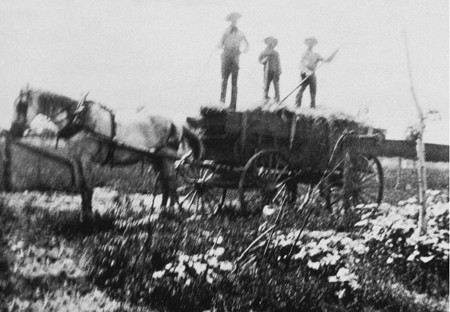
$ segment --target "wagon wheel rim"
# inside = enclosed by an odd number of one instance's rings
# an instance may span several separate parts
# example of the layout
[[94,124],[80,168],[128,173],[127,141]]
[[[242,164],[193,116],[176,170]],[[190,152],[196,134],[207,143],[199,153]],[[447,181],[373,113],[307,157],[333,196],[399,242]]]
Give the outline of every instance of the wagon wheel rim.
[[207,203],[204,198],[206,191],[207,193],[208,183],[214,174],[214,171],[201,163],[191,162],[186,162],[178,168],[177,174],[180,181],[181,187],[177,190],[180,196],[180,204],[183,209],[197,213],[200,211],[205,211],[210,207],[207,207]]
[[352,172],[352,186],[350,195],[351,197],[351,202],[355,207],[361,204],[365,205],[372,204],[380,205],[383,194],[383,188],[384,184],[382,167],[378,159],[371,155],[358,155],[355,164],[356,168]]
[[375,156],[359,154],[353,159],[350,158],[350,154],[346,153],[342,161],[343,162],[341,172],[338,173],[338,178],[329,178],[328,184],[325,188],[324,196],[326,200],[326,204],[328,208],[337,208],[337,210],[346,209],[352,207],[359,207],[360,204],[364,205],[375,204],[373,208],[376,208],[381,203],[383,194],[384,182],[382,167],[379,161]]
[[222,209],[226,202],[227,196],[231,195],[229,191],[225,188],[215,187],[212,182],[217,179],[218,175],[217,176],[218,165],[211,161],[204,161],[202,162],[188,162],[181,166],[180,167],[178,173],[180,181],[183,186],[180,190],[180,203],[183,209],[197,213],[215,214]]
[[285,185],[289,179],[290,169],[290,163],[284,155],[275,150],[263,150],[252,157],[247,163],[241,175],[239,183],[239,200],[243,209],[247,209],[250,200],[246,197],[253,190],[256,196],[251,198],[257,210],[261,209],[266,205],[277,205],[286,203],[285,197],[289,195],[287,191],[280,192],[281,189],[286,190]]

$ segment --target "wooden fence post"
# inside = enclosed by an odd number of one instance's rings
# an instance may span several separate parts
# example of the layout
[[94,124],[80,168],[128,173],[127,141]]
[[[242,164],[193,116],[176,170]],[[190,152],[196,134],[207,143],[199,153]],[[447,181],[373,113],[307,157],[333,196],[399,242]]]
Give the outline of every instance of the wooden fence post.
[[[41,184],[42,178],[42,173],[41,175],[42,167],[42,153],[38,153],[37,170],[37,185],[38,183],[39,187],[42,187],[42,182]],[[44,138],[39,138],[40,142],[40,148],[42,149],[44,145]]]
[[400,157],[398,157],[398,163],[397,178],[396,183],[394,188],[396,189],[400,187],[401,178],[402,174],[402,158]]
[[3,169],[3,190],[7,192],[11,192],[11,139],[9,134],[8,132],[5,136],[5,146],[4,150]]

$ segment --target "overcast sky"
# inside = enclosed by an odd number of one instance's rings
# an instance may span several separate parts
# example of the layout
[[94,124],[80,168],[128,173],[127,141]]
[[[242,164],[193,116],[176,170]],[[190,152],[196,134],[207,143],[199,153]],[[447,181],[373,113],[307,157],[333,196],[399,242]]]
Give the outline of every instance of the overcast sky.
[[[187,116],[196,116],[201,105],[218,102],[220,91],[220,52],[216,46],[227,24],[224,19],[230,11],[239,11],[243,16],[238,25],[246,35],[250,45],[249,53],[241,55],[241,68],[239,79],[238,110],[252,106],[262,98],[263,70],[257,59],[264,46],[263,39],[270,35],[277,37],[283,72],[280,81],[282,97],[291,91],[299,82],[299,64],[306,37],[315,36],[319,41],[316,50],[325,57],[341,46],[340,51],[333,62],[325,65],[317,72],[318,82],[317,105],[323,107],[355,114],[359,111],[368,111],[366,118],[376,125],[387,129],[388,138],[403,139],[406,127],[416,122],[417,115],[411,95],[402,33],[404,29],[408,36],[414,82],[419,100],[425,110],[437,110],[441,112],[441,120],[429,121],[426,136],[426,141],[449,144],[449,15],[448,0],[410,0],[406,1],[384,0],[291,0],[111,0],[31,1],[1,0],[0,5],[0,102],[2,106],[0,126],[8,126],[12,112],[12,105],[21,88],[28,83],[33,87],[67,95],[78,99],[82,92],[90,91],[90,99],[99,101],[113,108],[145,106],[156,113],[182,120]],[[287,104],[293,105],[295,95],[287,99]],[[310,101],[305,96],[305,106]]]

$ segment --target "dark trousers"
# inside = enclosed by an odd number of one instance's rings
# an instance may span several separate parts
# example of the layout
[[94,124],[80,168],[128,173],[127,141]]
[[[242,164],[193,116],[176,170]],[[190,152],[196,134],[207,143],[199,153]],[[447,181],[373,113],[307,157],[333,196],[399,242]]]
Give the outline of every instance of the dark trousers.
[[231,74],[231,93],[230,110],[234,111],[236,110],[237,94],[238,89],[237,88],[237,84],[239,68],[239,56],[228,56],[224,54],[222,56],[222,84],[220,100],[221,102],[225,102],[227,89],[228,79]]
[[270,84],[273,82],[275,94],[274,98],[276,102],[280,102],[279,85],[279,75],[278,73],[270,72],[271,71],[267,72],[265,76],[264,95],[265,99],[269,99],[268,92],[269,94]]
[[[311,101],[311,108],[315,108],[315,101],[317,86],[316,77],[314,73],[313,72],[302,84],[300,90],[297,95],[296,100],[296,106],[300,108],[302,100],[303,93],[308,86],[309,86]],[[301,79],[304,80],[307,76],[306,74],[302,73],[301,75]]]

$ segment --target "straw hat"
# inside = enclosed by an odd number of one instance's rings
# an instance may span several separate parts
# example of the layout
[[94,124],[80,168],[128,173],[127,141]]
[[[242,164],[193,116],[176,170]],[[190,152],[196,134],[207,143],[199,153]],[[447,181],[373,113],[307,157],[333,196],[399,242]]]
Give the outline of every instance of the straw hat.
[[310,37],[305,39],[305,44],[309,46],[314,46],[318,44],[318,40],[314,37]]
[[235,21],[242,17],[241,13],[233,12],[227,15],[225,20],[228,21]]
[[271,36],[270,36],[266,38],[265,37],[264,42],[265,44],[275,47],[278,43],[278,41],[275,37]]

